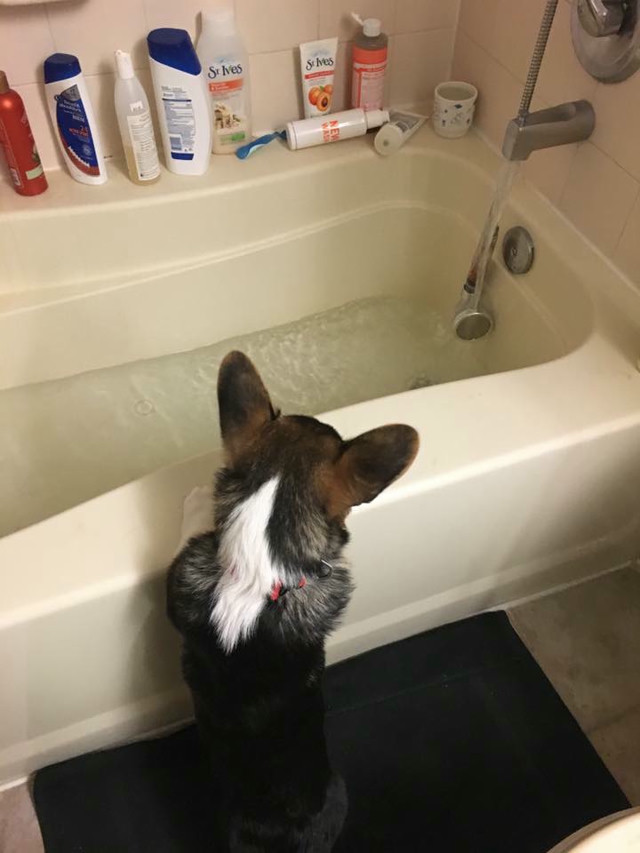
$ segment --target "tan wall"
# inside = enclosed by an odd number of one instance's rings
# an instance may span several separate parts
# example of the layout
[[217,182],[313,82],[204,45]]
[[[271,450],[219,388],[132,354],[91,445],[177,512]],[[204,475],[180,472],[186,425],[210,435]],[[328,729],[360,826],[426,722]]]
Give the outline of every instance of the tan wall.
[[[459,0],[235,0],[238,23],[251,57],[252,95],[255,130],[266,130],[300,116],[297,45],[301,42],[337,35],[340,39],[336,108],[342,108],[347,98],[349,41],[355,29],[344,17],[355,7],[362,15],[380,17],[385,31],[391,34],[388,96],[394,104],[429,98],[435,84],[449,75]],[[67,0],[46,5],[0,7],[0,67],[7,72],[11,84],[22,94],[45,166],[58,165],[58,156],[47,119],[42,89],[42,61],[54,50],[78,54],[103,134],[107,155],[119,150],[120,144],[113,109],[113,51],[118,48],[132,52],[140,78],[149,93],[149,77],[145,38],[147,31],[158,26],[179,26],[195,34],[197,12],[221,0],[126,0]]]
[[[583,70],[574,54],[570,34],[571,0],[560,0],[538,84],[534,108],[583,97],[591,100],[596,112],[597,126],[591,140],[585,143],[534,153],[526,165],[526,174],[547,197],[597,246],[630,276],[636,284],[640,282],[640,72],[623,83],[608,85],[598,83]],[[495,145],[500,147],[506,123],[516,112],[545,0],[462,0],[454,57],[453,76],[475,83],[480,91],[477,125]]]

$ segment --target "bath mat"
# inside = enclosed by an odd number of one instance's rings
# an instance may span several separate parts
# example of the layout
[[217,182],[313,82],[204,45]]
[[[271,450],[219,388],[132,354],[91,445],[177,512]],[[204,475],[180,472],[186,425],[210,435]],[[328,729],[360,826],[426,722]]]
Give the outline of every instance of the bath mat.
[[[546,853],[555,843],[595,819],[628,806],[628,802],[503,613],[490,613],[460,621],[361,655],[330,668],[326,674],[327,735],[334,765],[344,776],[349,794],[349,816],[335,853],[412,853],[442,850],[453,853]],[[47,853],[215,853],[211,845],[214,803],[206,795],[206,770],[193,726],[169,736],[87,755],[45,768],[35,775],[34,798]]]

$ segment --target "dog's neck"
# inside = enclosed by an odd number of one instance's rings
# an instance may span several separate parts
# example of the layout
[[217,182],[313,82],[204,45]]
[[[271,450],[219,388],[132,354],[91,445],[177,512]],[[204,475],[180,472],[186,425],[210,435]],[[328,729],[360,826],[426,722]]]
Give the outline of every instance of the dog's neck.
[[283,582],[285,571],[273,558],[267,537],[267,527],[273,508],[279,477],[273,477],[267,481],[253,494],[233,509],[220,533],[218,552],[218,560],[222,573],[216,589],[216,599],[211,618],[225,651],[229,652],[250,635],[274,586]]
[[292,590],[305,588],[307,577],[327,577],[332,571],[331,563],[323,559],[301,560],[295,571],[287,567],[274,554],[269,541],[267,529],[272,515],[280,477],[274,476],[232,510],[221,529],[218,550],[218,562],[222,572],[216,590],[216,598],[211,617],[225,652],[230,652],[251,634],[265,606],[269,603],[281,603],[285,595]]

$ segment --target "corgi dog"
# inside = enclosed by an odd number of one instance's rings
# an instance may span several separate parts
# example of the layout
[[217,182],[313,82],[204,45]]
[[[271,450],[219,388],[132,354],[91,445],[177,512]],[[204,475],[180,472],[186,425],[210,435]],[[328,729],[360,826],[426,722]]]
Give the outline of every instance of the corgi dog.
[[219,837],[212,849],[243,853],[327,853],[333,848],[347,814],[345,783],[331,769],[325,741],[322,681],[325,662],[325,638],[337,626],[354,588],[343,552],[349,537],[344,523],[352,507],[372,500],[411,465],[419,446],[417,431],[406,425],[383,426],[346,441],[331,427],[309,416],[283,416],[275,409],[256,369],[244,354],[232,351],[222,362],[218,378],[219,417],[225,458],[214,484],[214,511],[206,532],[190,537],[171,565],[168,576],[168,616],[183,638],[183,673],[192,694],[196,720],[210,763]]

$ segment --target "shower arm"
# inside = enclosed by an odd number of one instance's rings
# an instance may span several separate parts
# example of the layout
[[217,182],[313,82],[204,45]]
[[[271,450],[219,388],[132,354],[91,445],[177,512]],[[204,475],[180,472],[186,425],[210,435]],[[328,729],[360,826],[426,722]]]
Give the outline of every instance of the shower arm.
[[533,151],[565,144],[583,141],[591,135],[595,126],[595,115],[591,104],[584,100],[566,103],[531,113],[530,106],[559,0],[547,0],[532,56],[517,115],[508,123],[503,141],[502,152],[505,159],[512,161],[525,161]]

